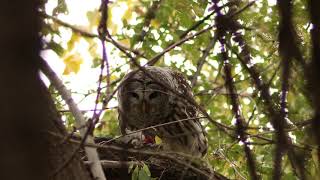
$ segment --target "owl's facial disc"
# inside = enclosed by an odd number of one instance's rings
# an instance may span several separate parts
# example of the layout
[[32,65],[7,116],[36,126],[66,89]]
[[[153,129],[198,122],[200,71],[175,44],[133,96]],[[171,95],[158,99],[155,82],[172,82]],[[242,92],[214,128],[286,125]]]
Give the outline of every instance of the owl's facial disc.
[[131,119],[136,119],[135,123],[139,123],[143,124],[146,128],[147,126],[154,125],[158,122],[165,118],[170,111],[169,100],[169,96],[165,89],[159,85],[153,82],[147,81],[134,81],[126,84],[125,89],[125,99],[122,106],[127,114]]

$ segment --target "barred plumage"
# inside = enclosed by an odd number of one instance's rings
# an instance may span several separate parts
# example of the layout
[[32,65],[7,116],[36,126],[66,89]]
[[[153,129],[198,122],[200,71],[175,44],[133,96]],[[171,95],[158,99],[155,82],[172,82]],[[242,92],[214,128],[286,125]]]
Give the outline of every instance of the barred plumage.
[[[207,147],[207,142],[206,135],[202,126],[199,121],[197,108],[187,101],[188,98],[193,99],[191,88],[182,74],[168,68],[152,67],[145,67],[146,74],[142,71],[134,71],[127,74],[120,86],[118,93],[119,109],[118,107],[120,128],[122,134],[126,134],[127,130],[131,131],[165,123],[168,124],[144,131],[143,134],[147,136],[158,136],[162,139],[163,147],[166,150],[181,152],[200,157],[206,153]],[[175,93],[183,94],[183,98]],[[173,93],[171,90],[177,91]],[[178,121],[174,123],[170,123],[170,122]]]

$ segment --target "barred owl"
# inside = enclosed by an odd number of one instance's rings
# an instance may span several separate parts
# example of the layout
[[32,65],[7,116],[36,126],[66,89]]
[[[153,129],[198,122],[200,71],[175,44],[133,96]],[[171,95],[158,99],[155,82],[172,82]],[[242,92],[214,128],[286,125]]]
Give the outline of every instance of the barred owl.
[[[189,103],[186,99],[181,96],[177,95],[177,93],[182,94],[184,97],[193,98],[191,88],[182,74],[168,68],[164,68],[151,66],[145,68],[145,72],[141,71],[132,71],[126,75],[118,90],[118,98],[119,104],[118,108],[119,116],[119,124],[122,135],[128,132],[157,125],[155,128],[146,130],[142,132],[145,137],[153,138],[156,136],[160,137],[162,141],[162,145],[165,150],[186,153],[194,156],[201,157],[207,152],[207,143],[206,134],[202,126],[197,118],[198,112],[196,107]],[[158,124],[164,124],[163,126]]]

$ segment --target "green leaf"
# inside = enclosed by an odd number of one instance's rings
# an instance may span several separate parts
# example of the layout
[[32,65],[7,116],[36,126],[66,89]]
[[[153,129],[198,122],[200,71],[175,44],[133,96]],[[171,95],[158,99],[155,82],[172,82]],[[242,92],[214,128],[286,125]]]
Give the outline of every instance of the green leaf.
[[145,164],[144,164],[142,169],[143,169],[144,172],[149,176],[151,176],[151,173],[147,165]]
[[139,171],[140,171],[138,166],[136,166],[132,174],[132,180],[139,180]]
[[147,175],[147,173],[145,171],[141,170],[140,169],[139,174],[138,180],[151,180],[151,177]]
[[135,168],[135,165],[134,164],[130,164],[130,166],[128,168],[128,173],[132,173],[131,172],[134,166]]

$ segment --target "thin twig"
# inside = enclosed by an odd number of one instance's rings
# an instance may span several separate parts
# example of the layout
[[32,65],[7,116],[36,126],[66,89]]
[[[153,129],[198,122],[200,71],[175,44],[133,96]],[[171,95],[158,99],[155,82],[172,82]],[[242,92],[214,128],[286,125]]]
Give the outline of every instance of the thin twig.
[[[111,168],[127,168],[133,165],[136,166],[136,165],[141,166],[142,164],[141,162],[137,161],[119,161],[105,160],[101,160],[100,162],[102,165],[104,169]],[[89,161],[84,161],[85,166],[86,165],[90,165],[92,163]]]
[[[106,1],[102,0],[101,6],[100,9],[101,13],[101,17],[98,29],[100,39],[102,46],[102,53],[101,72],[99,78],[98,90],[95,108],[96,111],[101,88],[102,74],[103,74],[104,64],[106,65],[106,83],[107,81],[106,90],[106,97],[110,97],[110,70],[108,58],[106,50],[106,45],[105,43],[108,30],[107,31],[108,13],[108,5],[109,1],[107,0]],[[104,101],[103,102],[102,108],[97,114],[94,110],[93,121],[92,126],[94,127],[99,121],[99,120],[104,108],[106,107],[108,102]]]
[[174,43],[161,52],[156,55],[147,62],[147,65],[151,66],[155,64],[164,54],[170,51],[176,47],[179,46],[185,42],[190,40],[204,33],[209,31],[210,30],[216,26],[212,25],[208,27],[199,31],[192,35],[187,36],[184,38]]
[[[50,19],[60,25],[68,28],[72,30],[73,32],[78,33],[83,36],[85,37],[94,38],[100,38],[98,34],[91,33],[83,30],[79,28],[74,25],[72,25],[61,20],[55,17],[44,13],[40,13],[41,16],[45,18]],[[144,57],[142,52],[136,50],[132,50],[132,49],[122,44],[118,43],[118,47],[119,46],[127,51],[134,53],[136,55]],[[106,41],[111,42],[111,40],[107,37],[106,36]]]
[[[187,41],[192,39],[214,28],[216,26],[212,25],[208,27],[199,31],[192,35],[187,36],[180,40],[170,45],[163,51],[159,53],[152,58],[147,62],[147,66],[148,65],[152,66],[153,65],[166,53],[175,48],[175,47],[180,45]],[[240,10],[241,12],[245,10],[253,5],[253,3],[250,3],[238,11],[233,14],[232,14],[228,17],[232,18],[235,14],[236,16]]]
[[[162,0],[158,0],[156,1],[152,1],[152,3],[151,7],[147,9],[146,15],[144,20],[143,25],[141,28],[141,32],[140,33],[137,37],[137,42],[134,43],[138,44],[144,41],[144,39],[148,32],[150,28],[151,20],[155,18],[156,17],[156,13],[160,7]],[[133,43],[132,47],[136,46]]]
[[169,125],[185,121],[195,120],[199,119],[208,118],[203,116],[202,117],[198,117],[182,119],[174,121],[172,121],[168,122],[155,125],[144,128],[129,132],[127,134],[116,137],[104,142],[103,143],[103,144],[107,144],[123,137],[133,134],[144,131],[151,129],[157,128],[160,127]]
[[[99,109],[95,109],[97,110],[100,111],[103,110],[101,111],[107,110],[111,110],[119,108],[117,107],[119,106],[115,106],[113,107],[107,107]],[[96,111],[93,109],[84,109],[80,110],[82,113],[91,112]],[[58,110],[58,112],[63,113],[67,113],[72,111],[68,110],[64,109],[65,110]]]
[[[209,14],[197,22],[189,28],[179,36],[179,39],[181,39],[188,35],[191,31],[195,30],[202,24],[207,20],[214,14],[216,13],[216,10],[213,11]],[[228,6],[231,6],[235,4],[237,2],[233,1],[230,1],[220,7],[218,9],[220,10]]]
[[210,41],[209,45],[208,45],[200,59],[198,61],[197,65],[197,69],[192,78],[191,83],[191,87],[194,87],[196,85],[198,77],[207,57],[209,54],[209,53],[214,47],[217,40],[217,38],[215,37]]

